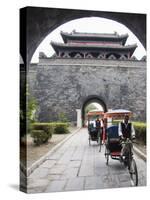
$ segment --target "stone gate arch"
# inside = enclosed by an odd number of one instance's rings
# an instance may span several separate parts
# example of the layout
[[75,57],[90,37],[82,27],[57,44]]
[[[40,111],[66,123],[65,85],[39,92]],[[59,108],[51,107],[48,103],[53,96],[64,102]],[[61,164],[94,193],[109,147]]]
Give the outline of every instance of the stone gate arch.
[[[39,104],[40,109],[39,116],[39,120],[43,122],[57,120],[57,114],[61,111],[65,112],[71,122],[76,121],[76,109],[79,110],[80,116],[82,120],[85,106],[92,101],[100,103],[103,107],[105,111],[112,108],[125,108],[131,110],[135,110],[135,119],[140,119],[145,120],[145,101],[146,97],[145,82],[145,78],[146,70],[145,61],[136,61],[132,62],[129,60],[123,60],[121,61],[110,59],[104,61],[100,59],[94,61],[90,59],[72,59],[63,58],[63,62],[61,62],[61,58],[52,63],[50,59],[47,64],[41,62],[36,66],[31,67],[28,74],[29,75],[30,85],[33,96],[35,96]],[[37,8],[26,8],[22,10],[20,23],[21,21],[21,45],[20,43],[21,52],[25,65],[30,63],[33,53],[44,38],[57,27],[71,20],[86,17],[101,17],[120,22],[129,28],[138,38],[145,47],[146,45],[146,33],[145,29],[146,21],[146,15],[123,13],[114,13],[108,12],[61,9]],[[94,93],[99,95],[92,95],[94,87]],[[74,87],[67,88],[70,84]],[[28,25],[24,27],[24,21]],[[141,80],[141,84],[139,86],[139,80]],[[53,89],[49,86],[54,85]],[[47,70],[43,70],[43,65],[44,67]],[[45,59],[43,55],[41,59]],[[57,76],[58,72],[60,76]],[[138,102],[136,100],[138,96]],[[66,59],[66,64],[64,61]]]
[[81,111],[82,126],[84,126],[85,116],[85,110],[86,106],[87,106],[91,103],[97,103],[101,105],[105,113],[106,111],[107,113],[107,106],[105,102],[102,97],[101,97],[97,95],[91,95],[87,97],[86,97],[83,102],[82,104]]
[[59,26],[63,24],[72,20],[81,18],[86,17],[100,17],[113,20],[120,23],[124,25],[132,31],[143,45],[146,49],[146,15],[144,14],[128,13],[110,12],[100,11],[80,10],[66,9],[50,8],[26,7],[27,8],[22,8],[20,11],[20,52],[22,56],[25,63],[25,64],[29,64],[34,53],[36,49],[45,37],[49,34],[55,29]]

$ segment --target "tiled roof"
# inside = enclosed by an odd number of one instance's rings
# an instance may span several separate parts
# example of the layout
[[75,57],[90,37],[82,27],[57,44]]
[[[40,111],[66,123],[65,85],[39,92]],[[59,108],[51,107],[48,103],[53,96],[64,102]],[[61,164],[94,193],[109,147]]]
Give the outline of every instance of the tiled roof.
[[128,36],[128,34],[124,34],[120,35],[115,32],[116,33],[110,33],[112,34],[108,33],[88,33],[74,32],[74,31],[70,33],[64,32],[61,31],[61,35],[65,37],[65,36],[68,37],[88,37],[103,38],[110,38],[114,39],[121,38],[119,39],[123,38],[127,38]]
[[54,47],[59,48],[61,47],[64,48],[62,47],[67,48],[92,48],[107,49],[119,49],[119,50],[123,49],[127,49],[129,50],[137,47],[137,45],[136,44],[123,46],[119,45],[108,45],[104,44],[106,45],[98,44],[96,44],[92,45],[94,44],[89,44],[89,43],[85,45],[86,44],[76,43],[63,43],[51,42],[51,45]]

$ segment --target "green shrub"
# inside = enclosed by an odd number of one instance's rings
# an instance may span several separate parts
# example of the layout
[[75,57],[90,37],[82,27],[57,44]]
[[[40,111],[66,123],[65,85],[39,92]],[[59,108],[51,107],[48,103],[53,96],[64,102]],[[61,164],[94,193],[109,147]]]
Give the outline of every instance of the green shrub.
[[40,145],[40,144],[48,142],[48,141],[52,136],[53,133],[60,134],[65,134],[69,132],[68,128],[69,126],[69,124],[67,123],[51,122],[53,123],[42,123],[38,122],[40,123],[33,123],[32,126],[32,130],[31,137],[33,137],[33,141],[35,144]]
[[135,129],[136,139],[144,143],[145,145],[146,143],[146,124],[142,122],[133,122],[133,125]]
[[[31,137],[35,138],[36,136],[36,138],[39,137],[39,141],[40,139],[41,143],[45,143],[48,142],[49,139],[52,138],[52,134],[54,133],[54,126],[50,123],[35,123],[33,124],[32,125],[32,130],[33,128],[32,133],[34,134],[31,134]],[[40,132],[40,130],[43,134],[41,136]],[[43,136],[43,140],[42,138]]]
[[33,137],[33,142],[37,145],[39,145],[47,142],[49,137],[48,138],[48,134],[43,130],[32,130],[31,137]]
[[42,130],[48,134],[46,135],[50,136],[48,137],[51,138],[53,133],[54,133],[54,128],[53,124],[49,123],[34,123],[32,126],[34,131],[35,130]]
[[59,134],[65,134],[69,132],[68,127],[69,126],[68,123],[53,123],[55,128],[54,131],[54,133]]
[[62,112],[58,114],[58,121],[60,122],[64,122],[62,123],[67,122],[68,122],[67,115],[66,117],[65,113]]

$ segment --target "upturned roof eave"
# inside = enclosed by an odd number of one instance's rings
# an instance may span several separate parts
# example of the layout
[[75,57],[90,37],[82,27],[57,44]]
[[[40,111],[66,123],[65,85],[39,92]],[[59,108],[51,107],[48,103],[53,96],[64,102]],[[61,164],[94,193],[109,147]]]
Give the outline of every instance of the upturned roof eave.
[[72,39],[83,38],[81,39],[90,38],[88,39],[93,38],[95,38],[100,40],[101,39],[111,40],[114,41],[112,40],[118,41],[122,40],[123,42],[124,45],[128,37],[128,34],[118,35],[109,34],[111,35],[107,34],[106,35],[104,34],[95,34],[94,36],[94,32],[92,36],[92,34],[88,34],[90,35],[84,33],[74,34],[73,33],[71,34],[64,32],[60,31],[62,32],[60,33],[62,37],[64,42],[65,42],[66,44],[68,39]]
[[70,45],[62,43],[51,42],[52,47],[57,50],[60,49],[101,49],[105,50],[104,49],[110,50],[114,49],[112,50],[126,50],[135,52],[133,51],[135,50],[137,46],[136,44],[125,46],[117,47],[119,46],[113,47],[115,46],[98,46],[98,45],[96,46],[92,45],[94,46],[90,45],[83,45],[85,46],[81,45],[69,44]]

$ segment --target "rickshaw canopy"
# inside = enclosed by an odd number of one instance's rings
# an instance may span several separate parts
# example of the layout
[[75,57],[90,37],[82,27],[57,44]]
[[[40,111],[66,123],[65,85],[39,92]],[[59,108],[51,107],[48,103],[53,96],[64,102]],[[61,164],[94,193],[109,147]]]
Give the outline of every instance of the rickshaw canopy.
[[133,114],[131,111],[123,109],[116,109],[114,110],[109,111],[105,113],[104,114],[104,118],[110,118],[117,119],[121,119],[125,117],[125,115],[128,115],[130,118]]
[[88,112],[87,115],[88,117],[93,116],[103,116],[104,114],[104,112],[102,111],[96,110],[92,110]]

